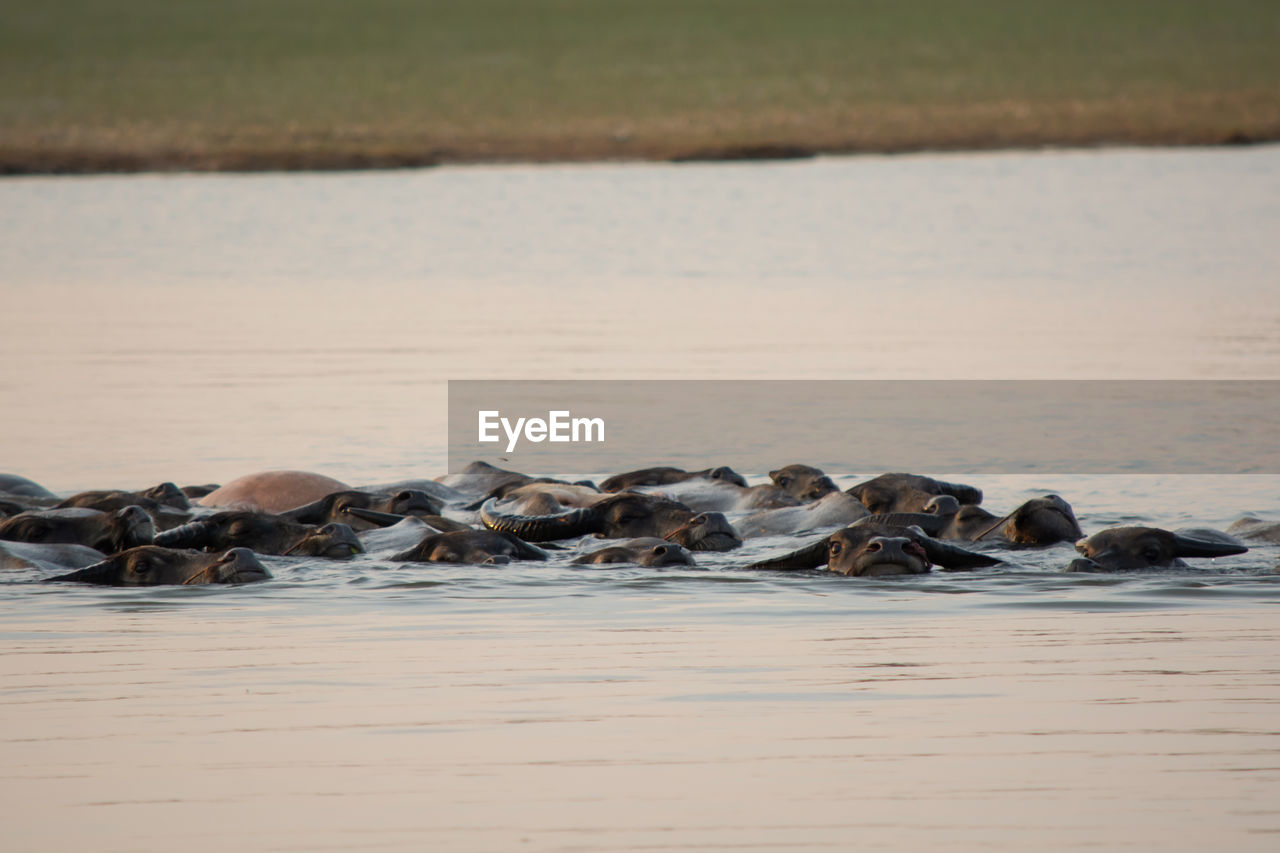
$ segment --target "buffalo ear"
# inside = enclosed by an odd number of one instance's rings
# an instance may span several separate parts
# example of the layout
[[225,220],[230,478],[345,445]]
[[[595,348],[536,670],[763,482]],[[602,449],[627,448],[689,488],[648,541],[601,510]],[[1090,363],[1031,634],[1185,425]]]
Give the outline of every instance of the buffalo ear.
[[963,570],[986,567],[1000,564],[1004,561],[989,555],[967,550],[954,545],[936,540],[924,535],[919,535],[916,540],[923,547],[930,562],[945,569],[952,570]]
[[815,569],[827,563],[827,547],[828,539],[824,538],[800,549],[780,556],[759,561],[749,564],[745,569],[752,570],[810,570]]
[[977,505],[982,503],[983,493],[981,489],[967,484],[956,484],[939,481],[938,485],[943,493],[953,496],[962,504]]
[[1214,530],[1197,529],[1172,533],[1176,557],[1212,558],[1246,553],[1250,549],[1232,537]]
[[440,539],[441,534],[430,534],[423,539],[416,545],[392,556],[388,559],[397,562],[428,562],[426,556]]

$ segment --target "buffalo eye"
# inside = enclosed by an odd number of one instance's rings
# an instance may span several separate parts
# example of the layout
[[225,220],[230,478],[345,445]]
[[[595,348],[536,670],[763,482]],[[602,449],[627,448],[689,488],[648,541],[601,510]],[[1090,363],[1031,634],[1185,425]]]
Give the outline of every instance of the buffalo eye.
[[833,555],[837,555],[842,552],[842,547],[841,543],[837,541],[829,542],[829,553]]
[[792,481],[790,477],[784,476],[778,478],[777,484],[782,488],[786,488],[790,485]]
[[667,547],[663,545],[659,545],[652,548],[652,553],[657,556],[665,555],[668,551]]
[[1144,558],[1150,562],[1156,562],[1161,556],[1161,552],[1159,548],[1155,546],[1150,546],[1143,550],[1142,555]]

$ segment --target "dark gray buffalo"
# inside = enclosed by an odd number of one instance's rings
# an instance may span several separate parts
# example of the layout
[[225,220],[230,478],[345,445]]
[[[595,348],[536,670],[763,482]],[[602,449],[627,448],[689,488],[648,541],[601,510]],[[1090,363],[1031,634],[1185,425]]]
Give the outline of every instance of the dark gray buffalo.
[[1072,561],[1066,571],[1085,572],[1099,572],[1188,567],[1182,558],[1213,558],[1246,553],[1249,549],[1233,538],[1217,531],[1203,530],[1172,532],[1157,528],[1134,526],[1103,530],[1077,542],[1075,547],[1083,556]]
[[179,550],[155,546],[142,546],[122,552],[81,570],[51,578],[47,582],[75,582],[114,586],[139,586],[217,584],[242,584],[270,579],[271,575],[252,552],[244,548],[236,548],[219,555],[190,550]]

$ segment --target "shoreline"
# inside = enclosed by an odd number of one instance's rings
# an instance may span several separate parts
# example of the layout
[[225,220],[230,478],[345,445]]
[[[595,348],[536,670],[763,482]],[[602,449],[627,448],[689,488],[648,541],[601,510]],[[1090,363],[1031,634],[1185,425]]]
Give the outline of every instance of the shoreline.
[[1252,132],[1235,130],[1152,133],[1092,133],[1070,134],[998,133],[899,140],[877,144],[855,139],[814,141],[781,137],[776,140],[702,143],[678,141],[635,142],[613,139],[581,139],[509,141],[478,140],[470,144],[447,146],[397,144],[260,146],[230,144],[218,147],[172,145],[132,148],[104,145],[64,146],[0,145],[0,177],[166,173],[230,173],[376,171],[456,165],[533,165],[611,163],[763,162],[808,159],[821,156],[892,155],[1126,148],[1244,147],[1280,143],[1280,126]]

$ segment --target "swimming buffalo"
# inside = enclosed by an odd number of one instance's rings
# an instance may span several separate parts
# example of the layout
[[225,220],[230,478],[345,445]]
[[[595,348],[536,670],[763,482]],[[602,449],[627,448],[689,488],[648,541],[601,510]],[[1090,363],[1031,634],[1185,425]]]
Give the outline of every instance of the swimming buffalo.
[[362,531],[381,526],[352,511],[358,509],[400,515],[438,515],[444,503],[419,490],[406,489],[391,493],[381,493],[353,490],[345,490],[332,493],[316,501],[279,513],[280,518],[306,524],[321,525],[332,522],[346,524],[356,531]]
[[0,494],[18,497],[38,499],[44,501],[56,500],[57,496],[39,484],[25,477],[18,475],[0,473]]
[[895,523],[917,526],[935,538],[969,541],[987,541],[1020,546],[1042,546],[1064,541],[1073,542],[1084,536],[1069,504],[1056,494],[1027,500],[1008,515],[998,516],[976,505],[962,505],[952,495],[939,495],[930,499],[920,513],[888,513],[875,518]]
[[34,543],[0,540],[0,569],[37,569],[63,571],[85,567],[104,560],[107,555],[98,550],[83,545],[59,543]]
[[1212,558],[1246,553],[1249,549],[1231,537],[1217,531],[1205,530],[1171,532],[1159,528],[1133,526],[1112,528],[1098,532],[1076,543],[1075,547],[1083,556],[1072,561],[1066,571],[1081,572],[1097,572],[1167,568],[1187,568],[1181,558]]
[[872,514],[879,514],[901,512],[920,512],[933,497],[940,495],[952,495],[962,504],[980,504],[982,500],[982,490],[967,485],[950,483],[918,475],[902,473],[890,473],[881,475],[852,487],[846,491],[859,499]]
[[464,530],[429,535],[416,545],[391,557],[392,561],[465,563],[494,565],[507,563],[513,560],[547,560],[546,553],[509,533],[481,530]]
[[725,465],[691,472],[672,467],[657,467],[638,470],[616,475],[608,478],[600,484],[600,490],[606,492],[619,492],[643,486],[661,486],[684,482],[694,479],[703,479],[719,481],[745,488],[747,484],[745,479],[734,470]]
[[115,511],[129,505],[138,505],[151,512],[159,511],[163,507],[175,510],[185,511],[190,509],[190,503],[184,492],[171,482],[165,482],[140,492],[134,492],[115,490],[104,490],[80,492],[58,503],[56,507],[82,507],[96,509],[103,511]]
[[933,565],[952,570],[970,569],[1000,564],[999,558],[966,550],[930,537],[917,528],[885,523],[869,517],[788,554],[752,563],[746,568],[762,570],[792,570],[815,569],[826,564],[829,571],[847,575],[871,576],[926,573]]
[[5,540],[47,544],[58,543],[83,545],[108,554],[151,543],[154,536],[154,523],[146,511],[136,506],[128,506],[118,511],[109,513],[85,508],[66,508],[24,512],[0,522],[0,540]]
[[346,524],[334,524],[324,526],[332,528],[328,534],[318,536],[317,527],[267,513],[243,510],[231,510],[216,513],[162,533],[155,538],[155,544],[173,548],[191,548],[220,553],[234,547],[246,547],[261,554],[274,555],[305,554],[335,558],[348,557],[362,549],[357,538]]
[[310,472],[286,470],[274,470],[245,475],[222,486],[199,499],[200,506],[229,509],[258,510],[271,513],[283,512],[319,500],[332,493],[349,489],[346,484],[326,476]]
[[796,534],[825,527],[846,526],[871,514],[855,496],[835,490],[817,500],[797,506],[785,507],[757,512],[738,520],[735,525],[745,538],[787,534]]
[[721,513],[696,513],[683,504],[653,495],[622,493],[588,507],[581,507],[544,515],[523,515],[512,513],[492,499],[481,508],[481,522],[488,528],[512,533],[527,541],[542,542],[594,534],[601,538],[624,539],[655,537],[674,542],[695,551],[724,551],[739,547],[741,538]]
[[799,500],[806,502],[819,500],[828,494],[838,492],[838,488],[833,481],[820,470],[812,466],[801,464],[792,464],[769,472],[770,479],[780,488]]
[[694,560],[687,550],[674,542],[649,537],[624,541],[583,555],[572,560],[571,564],[578,565],[636,564],[647,567],[658,567],[670,565],[695,565]]
[[156,546],[140,546],[109,557],[105,560],[78,571],[46,579],[50,582],[61,581],[116,586],[190,585],[203,584],[242,584],[269,579],[271,575],[252,552],[244,548],[236,548],[219,555],[190,550],[179,550]]
[[1242,538],[1275,543],[1280,543],[1280,521],[1263,519],[1252,516],[1245,516],[1232,524],[1227,530],[1228,534]]

